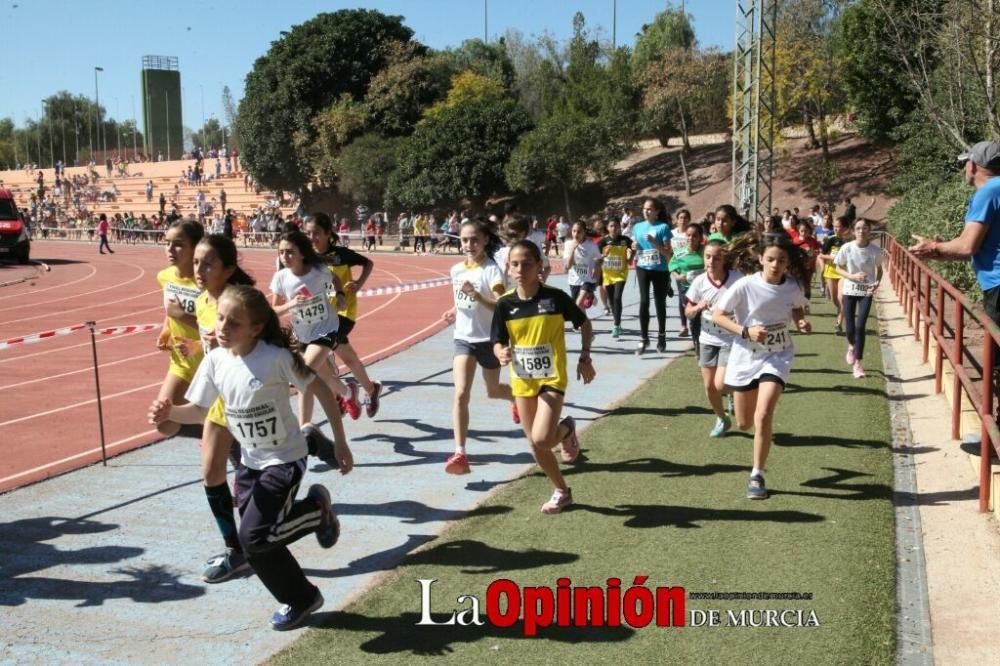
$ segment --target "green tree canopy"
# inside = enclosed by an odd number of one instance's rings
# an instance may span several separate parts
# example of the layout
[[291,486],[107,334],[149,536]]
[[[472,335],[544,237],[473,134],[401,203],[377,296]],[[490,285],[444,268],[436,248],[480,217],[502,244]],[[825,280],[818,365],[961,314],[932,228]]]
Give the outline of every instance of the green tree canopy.
[[517,140],[530,127],[530,119],[514,100],[506,99],[485,99],[445,108],[418,125],[413,134],[404,139],[398,154],[399,163],[389,180],[387,197],[389,205],[425,206],[457,202],[468,198],[480,204],[490,195],[501,190],[504,185],[503,169]]
[[237,129],[244,144],[241,160],[260,183],[274,189],[297,190],[311,180],[308,162],[297,153],[296,146],[308,146],[315,140],[316,130],[312,121],[315,115],[346,95],[356,101],[363,101],[374,76],[388,64],[395,44],[411,42],[413,32],[403,24],[401,16],[388,16],[372,10],[346,10],[324,13],[294,28],[271,46],[267,54],[258,59],[246,79],[245,94],[239,106]]
[[390,175],[396,168],[399,145],[403,139],[396,137],[385,137],[374,134],[365,134],[342,149],[333,165],[338,190],[354,202],[365,203],[371,206],[379,206],[383,203],[388,185]]

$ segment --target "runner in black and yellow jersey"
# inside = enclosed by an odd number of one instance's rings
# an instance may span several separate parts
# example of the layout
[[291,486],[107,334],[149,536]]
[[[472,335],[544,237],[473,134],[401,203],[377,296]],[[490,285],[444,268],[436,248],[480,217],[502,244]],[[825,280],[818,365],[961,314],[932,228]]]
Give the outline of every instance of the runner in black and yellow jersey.
[[[166,253],[170,266],[157,273],[157,280],[163,292],[165,320],[157,342],[158,349],[171,352],[168,371],[159,391],[158,400],[169,400],[174,404],[181,404],[185,402],[184,396],[202,358],[201,352],[186,356],[177,347],[196,341],[199,337],[195,312],[195,303],[200,291],[194,277],[193,260],[195,247],[205,234],[201,224],[193,220],[174,223],[166,232]],[[157,425],[158,430],[165,435],[171,436],[178,432],[180,424],[164,422]]]
[[557,513],[572,502],[571,492],[562,475],[552,450],[561,441],[563,461],[573,463],[580,452],[573,417],[560,418],[568,379],[564,322],[568,320],[581,331],[582,348],[577,367],[577,377],[588,384],[596,375],[590,356],[592,327],[586,316],[565,292],[545,285],[541,282],[542,254],[532,241],[522,240],[512,245],[508,258],[509,271],[517,286],[498,299],[493,318],[491,340],[499,363],[511,366],[511,389],[521,417],[521,424],[530,444],[536,461],[555,487],[552,498],[541,507],[542,513]]
[[602,281],[607,291],[609,305],[613,316],[612,337],[618,339],[621,334],[622,305],[624,290],[628,280],[629,266],[632,254],[631,245],[631,240],[623,235],[620,220],[612,218],[607,223],[608,235],[600,240],[599,249],[603,257],[602,268]]

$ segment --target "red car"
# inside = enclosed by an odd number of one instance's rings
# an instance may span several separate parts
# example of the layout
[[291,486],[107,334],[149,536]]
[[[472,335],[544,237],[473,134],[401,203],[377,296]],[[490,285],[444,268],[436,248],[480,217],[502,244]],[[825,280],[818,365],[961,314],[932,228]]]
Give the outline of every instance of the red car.
[[22,264],[28,264],[30,255],[30,234],[26,224],[22,220],[18,212],[12,193],[6,189],[0,189],[0,257],[13,256]]

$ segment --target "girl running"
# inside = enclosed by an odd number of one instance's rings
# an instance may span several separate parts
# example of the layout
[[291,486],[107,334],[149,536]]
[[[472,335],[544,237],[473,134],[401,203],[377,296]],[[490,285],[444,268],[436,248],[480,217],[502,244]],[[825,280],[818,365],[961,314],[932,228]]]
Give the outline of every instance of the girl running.
[[[368,418],[374,418],[379,410],[382,383],[371,380],[359,356],[351,344],[348,336],[356,326],[358,303],[357,294],[370,277],[374,264],[372,260],[354,251],[337,244],[337,237],[333,232],[332,219],[324,213],[316,213],[306,221],[304,230],[316,253],[325,262],[332,275],[342,283],[347,306],[337,311],[339,321],[334,352],[350,370],[366,393],[365,410]],[[312,395],[308,392],[300,397],[300,414],[307,424],[311,419],[313,406]],[[360,414],[360,408],[352,392],[351,398],[344,403],[351,417],[356,420]],[[336,292],[330,292],[328,296],[331,306],[336,306]],[[355,279],[353,272],[354,267],[361,267],[361,274]],[[334,363],[333,356],[327,355],[328,362]],[[336,372],[335,365],[331,365],[331,371]]]
[[883,254],[881,248],[871,244],[871,226],[869,221],[861,219],[854,226],[855,240],[846,243],[835,256],[835,268],[844,279],[841,283],[843,287],[843,306],[846,317],[846,333],[848,344],[845,360],[852,367],[855,378],[864,378],[865,374],[862,363],[866,337],[866,324],[870,311],[874,294],[883,276],[882,258]]
[[802,219],[797,223],[798,235],[795,244],[800,250],[804,252],[806,257],[805,268],[805,274],[803,280],[803,287],[805,296],[807,300],[811,299],[811,292],[812,280],[816,270],[818,256],[821,250],[821,246],[813,234],[812,224],[807,219]]
[[[201,447],[203,483],[207,501],[223,538],[225,550],[208,561],[201,580],[208,583],[219,583],[248,568],[249,564],[239,541],[233,506],[233,497],[226,479],[226,463],[227,457],[238,471],[240,459],[239,445],[228,431],[223,401],[220,397],[212,403],[203,424]],[[236,245],[224,235],[207,235],[195,247],[193,262],[196,282],[203,291],[196,299],[195,308],[200,341],[190,346],[190,353],[208,353],[218,346],[216,335],[217,303],[228,284],[253,286],[254,280],[238,266]]]
[[705,272],[694,278],[686,292],[686,303],[685,314],[693,323],[700,320],[700,330],[697,354],[705,391],[717,419],[709,435],[714,438],[721,437],[727,433],[731,426],[731,421],[723,406],[723,395],[728,393],[724,383],[726,368],[733,339],[732,334],[714,324],[712,309],[731,286],[743,276],[740,272],[732,269],[727,260],[726,245],[722,240],[708,241],[704,251]]
[[[157,425],[170,421],[200,423],[218,397],[223,400],[228,429],[242,445],[242,460],[236,476],[237,501],[240,515],[239,542],[253,570],[282,607],[272,616],[271,625],[276,630],[293,629],[324,604],[323,595],[307,580],[287,545],[314,531],[321,547],[330,548],[338,541],[340,528],[326,488],[318,484],[311,486],[304,500],[294,501],[306,467],[307,445],[288,402],[288,384],[294,384],[301,392],[311,386],[330,417],[339,412],[330,388],[307,367],[300,356],[291,350],[290,339],[263,295],[253,287],[230,285],[217,302],[216,340],[220,346],[208,353],[187,393],[190,404],[175,407],[169,400],[155,400],[148,416]],[[338,444],[336,453],[341,474],[349,473],[354,463],[347,443]]]
[[[204,235],[204,228],[194,220],[173,223],[166,233],[166,254],[170,266],[160,271],[156,276],[164,295],[165,320],[157,341],[158,349],[171,352],[168,371],[158,394],[158,400],[168,400],[181,405],[189,385],[202,358],[201,350],[188,356],[183,353],[184,347],[199,339],[195,303],[200,292],[194,276],[193,260],[195,247]],[[176,435],[180,426],[174,422],[157,425],[159,432],[167,436]]]
[[658,199],[650,198],[643,203],[643,221],[633,225],[633,251],[637,259],[636,270],[640,295],[639,315],[641,336],[641,341],[635,352],[639,355],[645,353],[649,345],[649,323],[650,313],[649,290],[652,285],[656,311],[658,330],[657,352],[664,353],[666,349],[666,298],[673,295],[668,264],[673,252],[670,243],[672,234],[666,222],[667,216],[664,206]]
[[708,236],[708,240],[721,240],[726,243],[732,242],[735,236],[749,231],[751,227],[750,223],[736,211],[735,207],[729,204],[725,204],[718,207],[715,212],[715,231]]
[[[329,364],[328,353],[337,346],[339,319],[333,307],[343,309],[346,305],[346,298],[341,281],[318,256],[307,236],[298,230],[282,235],[278,246],[280,261],[286,267],[277,271],[270,282],[272,305],[279,316],[291,312],[292,330],[295,338],[305,349],[303,356],[307,365],[332,387],[334,394],[350,397],[340,403],[356,402],[355,385],[346,387]],[[340,410],[329,419],[337,446],[347,445]],[[300,391],[300,427],[311,432],[315,429],[301,409],[304,391]],[[331,292],[335,294],[337,305],[331,306],[327,296]]]
[[[678,286],[678,294],[682,295],[686,293],[694,279],[705,270],[705,261],[703,257],[704,247],[704,240],[701,226],[696,224],[689,224],[682,232],[686,240],[683,253],[679,255],[675,253],[669,263],[669,268]],[[687,316],[685,299],[681,296],[678,300],[680,312],[680,337],[686,337],[690,334],[697,348],[701,325],[700,318],[691,318]],[[690,318],[690,333],[688,324]]]
[[810,333],[812,324],[804,318],[805,299],[800,284],[804,271],[802,254],[789,241],[787,233],[758,236],[748,234],[731,249],[736,267],[759,264],[760,271],[747,276],[732,285],[713,308],[713,322],[735,336],[725,374],[725,386],[735,393],[735,413],[739,429],[754,426],[753,464],[747,489],[747,499],[766,499],[768,495],[763,474],[771,443],[774,413],[779,399],[785,387],[794,355],[794,347],[789,329],[790,318],[800,333]]
[[623,298],[624,290],[627,283],[629,266],[632,258],[632,241],[623,235],[620,220],[613,218],[608,221],[608,235],[600,241],[599,247],[602,257],[602,280],[608,294],[609,305],[612,312],[613,320],[612,337],[618,339],[621,334],[621,325]]
[[837,313],[836,317],[835,330],[837,334],[843,334],[843,315],[841,293],[840,289],[842,276],[836,269],[835,258],[839,251],[847,241],[848,230],[846,224],[845,218],[838,216],[833,223],[832,232],[822,243],[819,259],[823,262],[823,269],[822,276],[825,288],[825,294],[835,306]]
[[589,384],[596,375],[590,355],[592,328],[586,316],[565,292],[543,284],[540,279],[542,257],[540,249],[530,241],[518,241],[511,249],[509,257],[510,271],[518,287],[498,299],[493,319],[491,338],[494,352],[501,365],[510,366],[511,387],[533,455],[555,489],[549,501],[540,508],[543,513],[558,513],[572,502],[571,490],[566,484],[552,450],[561,441],[563,462],[574,462],[580,452],[573,417],[560,418],[568,381],[564,321],[568,320],[581,331],[582,347],[577,366],[577,378]]
[[476,367],[480,365],[489,398],[510,402],[515,423],[520,422],[510,386],[500,382],[500,363],[494,354],[490,339],[490,328],[497,300],[505,290],[503,274],[491,257],[503,244],[486,222],[467,220],[460,228],[460,243],[466,259],[452,267],[450,271],[455,302],[455,307],[444,314],[447,322],[455,324],[453,369],[454,389],[452,421],[456,452],[446,461],[445,471],[450,474],[468,474],[470,470],[466,447],[469,419],[469,403]]
[[589,239],[585,222],[577,221],[571,228],[571,238],[565,243],[563,256],[567,273],[567,282],[570,289],[571,296],[578,306],[585,312],[588,307],[593,304],[597,285],[595,275],[601,261],[602,255],[597,246]]

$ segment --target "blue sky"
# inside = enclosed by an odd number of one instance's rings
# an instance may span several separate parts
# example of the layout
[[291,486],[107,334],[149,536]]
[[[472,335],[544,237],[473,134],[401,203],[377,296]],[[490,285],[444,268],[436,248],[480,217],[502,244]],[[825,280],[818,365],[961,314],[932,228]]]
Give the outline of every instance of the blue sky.
[[[151,2],[144,0],[0,0],[0,25],[4,26],[4,54],[0,64],[0,117],[13,117],[17,126],[41,114],[41,100],[61,90],[94,98],[94,66],[104,67],[98,82],[101,102],[110,116],[124,120],[141,115],[140,75],[142,55],[171,55],[179,58],[183,90],[184,125],[197,129],[205,118],[222,118],[221,91],[228,84],[237,102],[242,96],[244,77],[282,31],[306,21],[321,12],[360,7],[402,16],[418,40],[434,48],[453,47],[470,38],[481,38],[484,33],[484,4],[488,9],[488,33],[491,41],[512,28],[528,35],[550,32],[562,41],[570,35],[574,12],[582,11],[589,27],[611,37],[614,0],[377,0],[352,2],[301,0],[171,0]],[[692,15],[700,44],[730,50],[734,44],[735,4],[732,0],[685,0],[685,10]],[[642,26],[668,5],[680,6],[682,1],[617,0],[617,44],[631,44]]]

